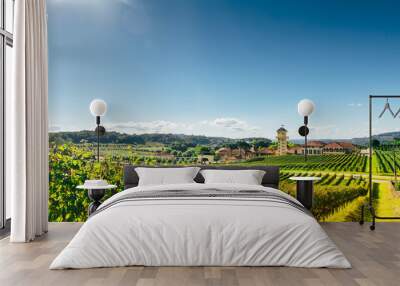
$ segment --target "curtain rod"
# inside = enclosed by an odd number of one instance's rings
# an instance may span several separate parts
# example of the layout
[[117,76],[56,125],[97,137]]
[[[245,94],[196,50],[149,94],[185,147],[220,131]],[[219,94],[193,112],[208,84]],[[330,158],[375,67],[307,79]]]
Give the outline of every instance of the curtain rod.
[[370,98],[400,98],[400,95],[369,95]]

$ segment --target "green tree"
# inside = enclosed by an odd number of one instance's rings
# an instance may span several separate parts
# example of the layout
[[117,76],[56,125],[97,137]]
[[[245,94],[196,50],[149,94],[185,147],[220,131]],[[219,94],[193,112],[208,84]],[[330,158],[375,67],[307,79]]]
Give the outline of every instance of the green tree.
[[212,147],[199,145],[195,148],[197,154],[200,155],[211,155],[213,151],[211,148]]
[[186,157],[193,157],[197,154],[196,153],[193,149],[189,149],[181,154],[183,155],[181,156]]
[[239,149],[244,150],[250,150],[251,146],[249,143],[243,140],[241,140],[237,142],[237,145]]
[[271,140],[267,139],[263,139],[263,140],[258,139],[258,140],[256,139],[251,142],[251,144],[253,147],[255,151],[257,151],[262,148],[266,148],[270,146],[271,144]]
[[375,148],[379,148],[381,144],[380,145],[380,141],[376,139],[373,139],[372,142],[372,147]]

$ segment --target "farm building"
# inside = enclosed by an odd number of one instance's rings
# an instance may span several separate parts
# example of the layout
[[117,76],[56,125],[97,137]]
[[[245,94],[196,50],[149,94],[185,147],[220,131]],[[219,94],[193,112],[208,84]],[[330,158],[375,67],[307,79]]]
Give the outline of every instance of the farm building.
[[351,153],[356,150],[356,146],[349,142],[333,142],[326,144],[323,148],[323,153],[326,154],[346,154]]
[[[309,141],[307,145],[307,155],[342,154],[348,154],[356,151],[358,147],[349,142],[335,142],[325,143],[321,141]],[[305,151],[305,145],[296,145],[292,147],[287,147],[287,151],[286,154],[304,155]],[[277,155],[281,155],[279,149],[274,153]]]
[[215,153],[221,159],[219,160],[227,162],[229,161],[242,160],[250,159],[256,156],[256,153],[250,150],[239,149],[239,148],[232,149],[228,147],[218,149]]
[[222,159],[228,158],[232,156],[231,151],[232,151],[231,148],[225,147],[223,148],[221,148],[216,151],[216,155],[217,155]]
[[288,154],[290,154],[299,155],[304,153],[303,147],[299,145],[294,145],[296,146],[288,147]]
[[340,142],[337,144],[340,144],[345,152],[346,153],[351,153],[357,150],[357,146],[356,146],[350,142]]
[[[309,141],[307,145],[307,154],[310,155],[321,155],[323,152],[323,148],[325,145],[326,144],[320,141]],[[305,152],[304,144],[301,151],[301,154],[304,154]]]
[[275,151],[268,147],[262,147],[264,148],[260,148],[257,152],[257,154],[262,155],[271,155],[275,154]]
[[[371,149],[368,148],[360,150],[360,155],[364,156],[369,157],[369,154],[370,150]],[[374,154],[374,150],[372,150],[372,154]]]
[[324,155],[325,154],[341,154],[345,153],[344,149],[343,148],[339,143],[335,142],[333,142],[326,144],[323,148]]
[[197,158],[197,162],[201,164],[207,164],[214,163],[214,155],[199,155]]
[[[356,146],[349,142],[335,142],[325,143],[321,141],[310,141],[307,145],[307,154],[309,155],[338,154],[348,154],[353,152],[357,150]],[[302,145],[300,154],[304,154],[304,145]]]

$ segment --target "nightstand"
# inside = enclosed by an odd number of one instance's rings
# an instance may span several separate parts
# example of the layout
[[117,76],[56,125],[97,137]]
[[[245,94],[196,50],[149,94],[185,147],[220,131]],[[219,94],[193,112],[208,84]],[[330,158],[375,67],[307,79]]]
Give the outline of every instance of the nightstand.
[[291,177],[288,179],[295,181],[296,181],[297,185],[296,192],[296,198],[299,202],[303,204],[303,206],[309,210],[312,208],[313,202],[313,192],[314,186],[313,188],[314,181],[317,181],[321,179],[320,177]]
[[113,189],[117,187],[116,185],[106,185],[102,186],[88,185],[81,185],[77,186],[77,189],[87,189],[88,191],[88,195],[89,197],[92,201],[88,208],[88,213],[89,217],[100,205],[101,203],[101,200],[104,196],[107,189]]

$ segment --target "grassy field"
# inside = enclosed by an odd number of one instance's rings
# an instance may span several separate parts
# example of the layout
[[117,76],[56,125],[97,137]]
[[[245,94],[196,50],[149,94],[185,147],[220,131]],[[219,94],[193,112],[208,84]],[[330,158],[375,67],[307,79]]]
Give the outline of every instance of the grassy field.
[[[390,182],[380,182],[379,186],[379,190],[377,200],[377,214],[380,216],[400,216],[400,192],[395,190],[393,186]],[[398,220],[388,220],[391,221],[400,221]]]

